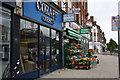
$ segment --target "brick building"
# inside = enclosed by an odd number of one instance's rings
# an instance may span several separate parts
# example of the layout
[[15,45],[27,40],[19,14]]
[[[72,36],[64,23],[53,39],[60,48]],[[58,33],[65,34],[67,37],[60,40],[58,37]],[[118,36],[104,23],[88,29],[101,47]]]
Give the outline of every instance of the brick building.
[[[84,28],[85,26],[87,28],[86,22],[88,21],[88,14],[89,16],[88,11],[88,1],[86,0],[82,0],[84,1],[80,0],[79,2],[75,0],[57,0],[59,1],[54,3],[64,10],[66,13],[72,13],[72,9],[75,8],[80,8],[80,14],[76,14],[76,23],[82,27]],[[89,27],[90,36],[89,45],[89,49],[93,48],[94,49],[98,52],[100,53],[104,51],[104,47],[106,46],[104,46],[106,42],[106,40],[104,32],[103,33],[99,25],[98,26],[95,20],[94,22],[94,18],[92,15],[89,20],[90,21],[92,21],[92,23],[94,26],[93,27]],[[92,42],[93,40],[94,42],[94,46],[91,45],[93,45]],[[80,34],[84,36],[86,35],[82,34]],[[94,35],[93,37],[91,36]]]
[[[98,26],[95,20],[94,22],[94,16],[90,16],[89,22],[90,21],[91,21],[93,25],[94,26],[89,28],[90,35],[89,48],[96,50],[96,52],[100,53],[105,51],[105,48],[106,40],[104,32],[103,33],[99,25]],[[93,42],[94,42],[94,43],[93,44]]]
[[61,9],[62,7],[62,11],[63,10],[67,13],[72,13],[72,9],[75,8],[80,8],[80,14],[76,14],[76,21],[78,24],[83,26],[84,27],[88,27],[86,26],[86,22],[88,19],[88,1],[86,0],[83,1],[79,0],[81,1],[71,0],[57,0],[59,1],[54,3],[59,6]]

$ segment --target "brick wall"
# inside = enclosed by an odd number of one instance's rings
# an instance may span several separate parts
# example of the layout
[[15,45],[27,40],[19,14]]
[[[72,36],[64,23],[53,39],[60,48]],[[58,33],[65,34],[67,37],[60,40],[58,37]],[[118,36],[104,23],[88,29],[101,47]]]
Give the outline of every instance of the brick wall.
[[[90,19],[89,19],[92,23],[94,25],[97,27],[97,32],[98,30],[97,37],[97,42],[102,42],[102,39],[104,43],[106,43],[106,39],[104,35],[105,35],[104,32],[103,33],[99,25],[98,26],[95,20],[94,22],[94,16],[90,16]],[[89,28],[90,36],[91,37],[90,42],[92,42],[92,34],[91,29],[93,28]],[[94,36],[96,36],[96,33],[94,33]],[[103,37],[102,38],[102,36],[103,36]]]

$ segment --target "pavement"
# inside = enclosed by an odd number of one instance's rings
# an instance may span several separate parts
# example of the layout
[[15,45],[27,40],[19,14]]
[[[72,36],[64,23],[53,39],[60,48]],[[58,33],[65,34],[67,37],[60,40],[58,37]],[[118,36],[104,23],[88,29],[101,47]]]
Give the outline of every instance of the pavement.
[[[99,63],[98,65],[97,63],[97,66],[89,70],[81,69],[66,69],[68,68],[59,69],[46,75],[40,77],[43,78],[118,78],[118,56],[110,55],[106,55],[96,54],[98,55]],[[37,80],[41,80],[39,79],[41,78],[37,79]]]

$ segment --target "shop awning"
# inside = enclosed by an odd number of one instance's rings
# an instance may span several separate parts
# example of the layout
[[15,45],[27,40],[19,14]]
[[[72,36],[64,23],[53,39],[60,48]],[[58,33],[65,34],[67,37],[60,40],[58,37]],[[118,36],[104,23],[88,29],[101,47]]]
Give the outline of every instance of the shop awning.
[[80,39],[77,39],[77,38],[66,35],[64,36],[70,39],[73,39],[78,41]]

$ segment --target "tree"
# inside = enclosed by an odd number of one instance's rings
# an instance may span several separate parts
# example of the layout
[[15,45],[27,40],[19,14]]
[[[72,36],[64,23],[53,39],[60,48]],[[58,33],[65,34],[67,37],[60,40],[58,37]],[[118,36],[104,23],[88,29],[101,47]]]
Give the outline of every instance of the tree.
[[107,50],[111,52],[112,52],[117,48],[117,44],[116,41],[115,41],[111,38],[109,43],[107,45]]

